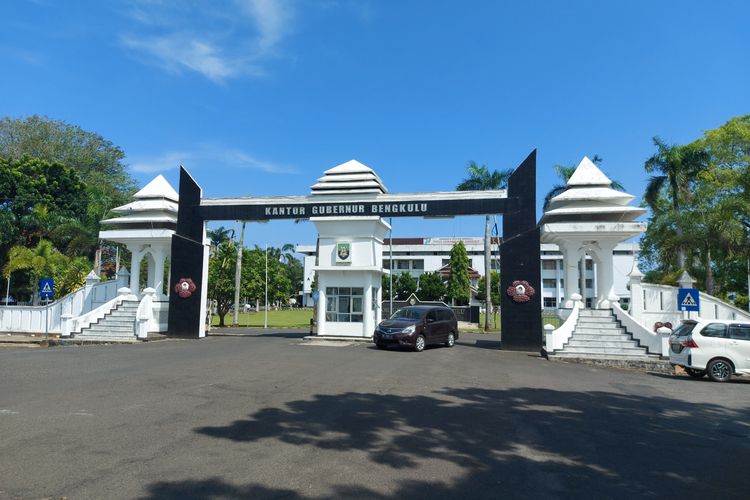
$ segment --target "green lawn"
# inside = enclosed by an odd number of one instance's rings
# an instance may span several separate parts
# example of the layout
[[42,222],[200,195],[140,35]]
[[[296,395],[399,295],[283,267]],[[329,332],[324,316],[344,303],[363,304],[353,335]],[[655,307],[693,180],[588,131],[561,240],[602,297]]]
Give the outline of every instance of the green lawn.
[[[308,328],[312,317],[312,309],[287,309],[283,310],[272,310],[268,311],[268,326],[271,328]],[[239,324],[243,327],[264,327],[264,311],[239,314]],[[541,321],[543,325],[549,323],[556,327],[560,327],[561,321],[557,316],[544,314]],[[468,331],[480,332],[484,322],[484,314],[480,314],[480,324]],[[234,317],[231,313],[225,316],[225,325],[230,326]],[[212,318],[212,326],[215,327],[219,325],[219,317],[215,314]],[[491,329],[496,332],[499,331],[499,325],[495,327],[491,317],[490,324]]]
[[[312,309],[287,309],[283,310],[268,310],[268,326],[271,328],[309,328],[310,320],[312,317]],[[239,318],[239,325],[243,327],[264,327],[264,311],[256,312],[240,313]],[[227,314],[225,317],[225,325],[230,326],[233,320],[233,314]],[[219,325],[219,319],[218,315],[213,315],[212,320],[212,326],[215,327]]]

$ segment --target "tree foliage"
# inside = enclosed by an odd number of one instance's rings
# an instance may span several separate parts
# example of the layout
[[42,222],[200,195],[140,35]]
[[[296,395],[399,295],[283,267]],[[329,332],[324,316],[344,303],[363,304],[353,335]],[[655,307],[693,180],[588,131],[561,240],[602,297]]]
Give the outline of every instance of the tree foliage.
[[394,298],[397,300],[405,300],[417,291],[417,282],[407,270],[398,276],[398,279],[394,281]]
[[748,236],[750,225],[750,115],[733,118],[719,128],[706,131],[703,137],[687,145],[668,145],[655,137],[656,153],[646,162],[645,169],[655,174],[648,185],[645,200],[651,211],[648,228],[641,242],[640,262],[648,281],[673,284],[683,268],[698,280],[701,287],[709,293],[723,296],[727,293],[747,290],[746,262],[750,255]]
[[[475,190],[494,190],[506,188],[513,170],[511,169],[490,172],[485,165],[478,166],[475,162],[471,161],[467,166],[467,170],[469,177],[461,182],[457,187],[458,191]],[[489,275],[491,271],[490,253],[491,235],[490,215],[488,213],[485,217],[484,246],[484,253],[485,275]],[[489,311],[493,305],[487,299],[490,289],[486,287],[484,296],[487,303],[487,308]],[[489,331],[489,318],[485,317],[485,331]]]
[[417,295],[421,301],[442,301],[447,292],[446,286],[437,272],[429,272],[421,274],[419,281],[419,287]]
[[449,262],[450,272],[447,287],[447,297],[459,304],[465,304],[469,302],[471,293],[470,289],[469,268],[469,260],[467,251],[463,242],[459,240],[451,249]]

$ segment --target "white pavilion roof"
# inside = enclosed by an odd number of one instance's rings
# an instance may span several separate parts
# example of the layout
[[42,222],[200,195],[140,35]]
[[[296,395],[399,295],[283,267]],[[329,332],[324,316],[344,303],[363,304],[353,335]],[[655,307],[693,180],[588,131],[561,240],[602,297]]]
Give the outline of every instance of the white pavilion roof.
[[100,221],[110,227],[99,232],[101,238],[122,242],[136,238],[143,238],[144,231],[158,232],[160,234],[164,231],[172,233],[176,230],[177,220],[179,195],[161,174],[157,176],[133,196],[134,201],[111,210],[121,216],[110,218]]
[[588,157],[584,157],[567,183],[567,189],[562,193],[552,198],[542,218],[541,223],[580,222],[584,221],[595,222],[622,222],[633,221],[647,211],[643,208],[628,206],[635,197],[629,194],[617,191],[610,187],[612,182]]
[[387,189],[382,181],[374,171],[365,165],[355,160],[351,160],[325,171],[324,176],[319,178],[317,183],[311,187],[311,194],[315,195],[336,194],[386,193]]

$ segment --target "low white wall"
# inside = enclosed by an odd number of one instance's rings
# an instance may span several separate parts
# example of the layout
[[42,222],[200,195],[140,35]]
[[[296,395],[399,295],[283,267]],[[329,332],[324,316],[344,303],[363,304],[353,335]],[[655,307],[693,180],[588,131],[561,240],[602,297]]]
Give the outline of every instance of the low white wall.
[[[689,315],[678,310],[677,301],[678,288],[664,285],[640,283],[640,296],[631,297],[631,305],[635,299],[640,301],[641,311],[634,307],[632,317],[647,328],[653,330],[654,325],[658,322],[664,323],[669,322],[676,326],[683,319]],[[693,318],[698,317],[709,319],[725,319],[732,320],[737,319],[750,320],[750,313],[742,310],[717,298],[700,291],[700,311],[690,313],[689,317]]]
[[612,309],[616,317],[628,332],[632,334],[634,339],[638,340],[642,347],[646,347],[649,353],[654,354],[658,354],[664,356],[668,356],[669,352],[669,336],[654,332],[643,325],[621,308],[619,304],[614,303]]
[[119,279],[106,282],[87,282],[86,286],[69,294],[61,299],[44,306],[0,306],[0,332],[39,333],[45,332],[58,334],[62,332],[62,325],[61,318],[65,316],[78,317],[108,302],[117,296],[117,290],[126,284],[127,277],[123,276]]
[[573,308],[570,310],[570,314],[561,326],[554,330],[545,334],[545,343],[547,352],[550,353],[562,349],[564,345],[572,335],[577,323],[580,309],[582,308],[582,302],[579,300],[575,300]]

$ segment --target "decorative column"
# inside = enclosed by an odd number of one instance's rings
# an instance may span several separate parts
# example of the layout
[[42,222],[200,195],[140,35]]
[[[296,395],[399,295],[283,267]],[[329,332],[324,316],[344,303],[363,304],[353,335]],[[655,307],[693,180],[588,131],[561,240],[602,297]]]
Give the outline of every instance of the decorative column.
[[643,291],[641,283],[644,276],[637,267],[637,261],[634,260],[632,268],[628,275],[629,279],[630,296],[629,313],[636,321],[642,324],[644,323],[642,316],[643,311]]
[[131,248],[131,269],[133,269],[132,273],[130,277],[130,283],[129,287],[131,291],[135,291],[136,294],[140,287],[139,281],[140,269],[140,265],[143,258],[143,252]]
[[164,289],[163,283],[164,277],[164,264],[166,256],[163,248],[156,248],[152,254],[154,261],[154,275],[153,282],[149,283],[149,286],[155,290],[156,294],[156,300],[159,300],[165,296],[163,291]]
[[564,308],[572,309],[574,305],[574,301],[571,296],[575,293],[581,293],[578,289],[578,262],[580,259],[580,251],[576,242],[572,241],[563,241],[558,244],[563,255],[564,277]]
[[598,292],[595,303],[595,308],[600,309],[610,309],[611,303],[619,301],[614,291],[613,260],[613,251],[616,244],[608,241],[599,241],[598,248],[591,248],[591,254],[596,264],[597,290]]

